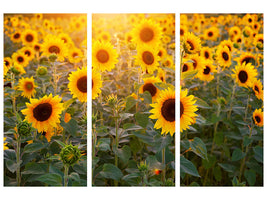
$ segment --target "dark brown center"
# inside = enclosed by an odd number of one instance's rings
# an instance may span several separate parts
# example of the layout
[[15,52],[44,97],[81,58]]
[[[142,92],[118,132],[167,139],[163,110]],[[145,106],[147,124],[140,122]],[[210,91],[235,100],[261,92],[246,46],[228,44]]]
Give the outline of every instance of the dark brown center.
[[211,37],[213,36],[213,32],[209,31],[211,32],[208,32],[208,36]]
[[245,83],[248,79],[248,75],[246,71],[241,70],[238,75],[238,77],[241,83]]
[[256,119],[257,123],[260,123],[261,122],[261,118],[259,116],[255,116],[255,121]]
[[48,53],[52,53],[59,54],[60,52],[60,48],[57,46],[53,46],[55,45],[51,46],[50,46],[48,50],[50,52]]
[[155,96],[156,92],[157,94],[157,89],[152,83],[148,83],[144,85],[143,88],[143,92],[148,91],[151,95],[152,97]]
[[151,39],[152,41],[154,37],[154,33],[152,29],[148,28],[144,28],[141,30],[139,35],[141,40],[146,43],[151,41]]
[[12,37],[16,39],[20,38],[20,34],[18,33],[17,33]]
[[97,60],[101,63],[105,63],[108,62],[109,58],[109,56],[108,52],[105,50],[102,49],[98,51],[96,55]]
[[228,61],[229,60],[229,56],[225,51],[224,53],[223,51],[222,56],[225,61]]
[[28,50],[27,49],[24,53],[26,54],[24,55],[31,56],[31,52]]
[[184,112],[184,107],[181,101],[180,102],[180,119],[183,114]]
[[176,121],[175,120],[175,99],[168,99],[165,101],[164,102],[161,108],[161,113],[165,120],[166,120],[170,122]]
[[18,62],[22,63],[24,60],[25,59],[21,56],[20,55],[17,59]]
[[209,54],[206,50],[204,54],[204,55],[207,60],[209,58]]
[[185,72],[189,69],[187,64],[184,64],[182,70],[182,72]]
[[42,122],[48,120],[52,113],[52,105],[49,103],[44,103],[40,104],[33,109],[33,115],[36,120]]
[[80,91],[83,93],[87,93],[87,76],[83,76],[85,77],[80,77],[82,78],[78,79],[77,83],[77,87],[79,90]]
[[154,63],[154,57],[152,53],[148,51],[144,51],[142,55],[142,59],[145,64],[150,65]]
[[27,90],[30,91],[33,89],[33,85],[32,82],[26,82],[25,85]]
[[210,67],[209,66],[205,66],[207,67],[205,68],[203,73],[206,75],[208,75],[210,72]]
[[33,35],[29,34],[27,34],[25,38],[27,42],[32,42],[34,38]]
[[254,86],[254,90],[258,92],[259,92],[259,88],[256,86]]
[[193,43],[191,41],[187,41],[187,42],[190,46],[190,50],[194,50],[195,49]]

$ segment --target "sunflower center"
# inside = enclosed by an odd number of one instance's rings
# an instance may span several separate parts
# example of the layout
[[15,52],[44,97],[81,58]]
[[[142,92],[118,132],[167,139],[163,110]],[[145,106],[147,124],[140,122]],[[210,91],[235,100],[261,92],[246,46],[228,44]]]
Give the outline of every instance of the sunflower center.
[[24,58],[21,56],[20,55],[17,59],[17,61],[21,63],[22,62],[24,61]]
[[92,89],[94,87],[94,83],[92,78]]
[[157,89],[152,83],[148,83],[144,85],[143,88],[143,92],[148,91],[151,95],[152,97],[155,96],[156,92],[157,94]]
[[213,32],[209,31],[211,32],[208,32],[208,36],[211,37],[213,36]]
[[222,56],[225,61],[228,61],[229,60],[229,56],[225,51],[224,53],[223,51]]
[[139,35],[141,40],[144,42],[151,42],[149,41],[153,40],[154,36],[154,33],[152,29],[150,28],[144,28],[140,31],[140,35]]
[[184,112],[184,107],[181,101],[180,102],[180,119],[183,114]]
[[192,42],[191,41],[187,41],[187,42],[190,46],[190,50],[194,50],[194,46]]
[[159,51],[158,54],[159,57],[163,56],[162,55],[162,51]]
[[260,39],[257,41],[263,43],[263,39]]
[[183,36],[184,34],[184,30],[182,29],[180,29],[180,35]]
[[175,99],[168,99],[165,101],[164,102],[161,108],[161,113],[162,115],[165,119],[166,120],[170,122],[176,121],[175,120]]
[[54,46],[49,47],[48,51],[50,52],[48,53],[52,53],[59,54],[60,52],[60,48],[58,46],[52,45]]
[[33,85],[32,82],[27,82],[26,81],[25,86],[28,91],[31,91],[33,89]]
[[18,33],[16,33],[13,37],[16,39],[20,38],[20,34]]
[[77,82],[77,87],[79,90],[80,91],[83,93],[86,93],[87,91],[87,76],[82,76],[84,77],[79,78]]
[[72,54],[73,59],[74,58],[78,56],[78,52],[77,54],[76,52]]
[[27,34],[25,38],[27,42],[32,42],[34,38],[31,34],[28,34],[28,36]]
[[246,57],[241,61],[242,65],[245,61],[246,64],[251,63],[251,64],[255,64],[255,59],[252,57]]
[[207,60],[209,58],[209,54],[206,50],[204,54],[204,55]]
[[241,70],[238,75],[238,77],[241,82],[241,83],[245,83],[248,79],[248,75],[246,71]]
[[96,59],[97,58],[99,62],[104,63],[108,62],[109,58],[109,55],[107,51],[102,49],[98,51],[96,55]]
[[191,59],[193,60],[193,66],[195,70],[197,66],[197,61],[195,59]]
[[148,65],[149,65],[153,64],[154,60],[154,57],[152,53],[148,51],[144,51],[146,52],[143,52],[142,57],[143,62]]
[[9,61],[5,61],[5,65],[8,66],[10,65]]
[[208,75],[210,72],[210,67],[206,66],[206,68],[205,68],[203,73],[206,75]]
[[30,56],[31,54],[31,52],[27,50],[25,51],[25,55]]
[[241,38],[240,38],[236,41],[239,43],[241,43]]
[[256,85],[254,88],[255,91],[259,92],[259,89]]
[[182,72],[186,72],[188,69],[188,65],[186,64],[184,64],[182,70]]
[[39,45],[35,45],[34,48],[35,51],[39,51],[40,50],[40,46]]
[[251,24],[252,20],[250,17],[248,20]]
[[260,123],[261,122],[261,118],[259,116],[255,116],[255,121],[256,119],[257,123]]
[[36,107],[33,109],[33,115],[36,120],[42,122],[48,120],[52,113],[52,105],[49,103],[43,103],[41,104],[40,104]]

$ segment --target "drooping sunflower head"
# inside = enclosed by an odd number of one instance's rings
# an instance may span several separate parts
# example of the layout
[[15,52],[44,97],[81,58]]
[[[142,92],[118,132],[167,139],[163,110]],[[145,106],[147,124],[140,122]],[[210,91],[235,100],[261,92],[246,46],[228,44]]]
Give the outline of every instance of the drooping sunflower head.
[[29,99],[35,95],[36,91],[35,89],[37,86],[35,85],[33,77],[29,78],[22,78],[19,80],[18,89],[20,91],[22,91],[22,96],[23,96]]
[[101,89],[100,89],[102,86],[101,74],[94,68],[92,71],[92,99],[96,99],[101,92]]
[[136,60],[137,64],[141,66],[142,70],[143,71],[147,71],[148,73],[152,73],[158,68],[159,64],[160,57],[158,55],[158,50],[149,46],[145,45],[143,46],[139,46],[139,48],[137,50],[137,55]]
[[229,49],[227,46],[222,46],[220,45],[217,50],[216,52],[217,58],[216,58],[219,64],[225,68],[225,67],[229,67],[230,66],[232,62],[231,61],[232,58],[230,57],[232,57]]
[[161,92],[160,95],[156,102],[156,103],[150,105],[154,108],[153,109],[149,111],[153,114],[149,116],[152,119],[157,119],[156,124],[155,122],[154,128],[158,129],[162,128],[161,134],[165,134],[170,133],[172,137],[175,132],[175,91],[169,88]]
[[182,40],[183,47],[186,53],[190,54],[194,54],[199,52],[201,48],[201,42],[199,38],[197,36],[190,32],[186,32],[184,36],[183,41]]
[[22,38],[21,38],[24,45],[28,46],[34,44],[36,42],[38,42],[38,35],[36,31],[29,29],[28,29],[22,32]]
[[152,100],[152,102],[155,102],[159,95],[160,91],[155,85],[155,83],[158,83],[162,81],[156,77],[152,76],[153,77],[145,78],[143,79],[144,83],[140,88],[139,91],[139,93],[145,93],[143,92],[147,91],[151,94]]
[[157,46],[160,42],[160,40],[162,36],[162,30],[159,24],[155,22],[150,19],[143,19],[141,22],[136,24],[133,30],[133,42],[134,42],[138,45],[144,45]]
[[263,109],[257,109],[253,112],[253,116],[254,122],[257,126],[262,127],[264,122],[263,119],[263,115],[264,117],[262,110]]
[[76,70],[78,71],[73,72],[70,74],[68,79],[69,81],[68,87],[70,91],[73,96],[73,98],[78,98],[80,102],[87,102],[87,67],[85,67],[81,69]]
[[182,132],[187,129],[189,129],[189,126],[193,124],[197,115],[195,112],[198,110],[197,106],[193,104],[195,104],[196,100],[194,100],[194,96],[192,95],[186,95],[188,94],[188,90],[187,89],[183,90],[180,89],[180,132]]
[[246,87],[251,87],[253,82],[257,75],[258,74],[257,71],[251,63],[246,64],[244,61],[242,64],[238,64],[233,70],[234,74],[232,74],[232,77],[235,79],[239,86]]
[[255,79],[253,82],[252,87],[253,90],[257,98],[263,100],[263,86],[260,80]]
[[93,67],[94,67],[101,70],[102,71],[111,71],[115,66],[115,65],[118,61],[118,55],[116,51],[113,46],[109,42],[105,42],[95,41],[92,46],[92,63]]
[[42,55],[49,57],[51,54],[55,54],[57,55],[57,59],[61,62],[63,62],[65,58],[68,54],[68,49],[66,45],[63,40],[57,37],[58,36],[51,35],[47,35],[44,40],[43,44],[41,46]]

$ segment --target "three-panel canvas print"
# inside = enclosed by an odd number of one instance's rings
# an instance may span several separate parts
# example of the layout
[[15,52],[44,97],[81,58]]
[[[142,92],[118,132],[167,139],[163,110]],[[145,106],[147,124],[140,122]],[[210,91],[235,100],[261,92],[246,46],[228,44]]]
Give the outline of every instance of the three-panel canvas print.
[[[257,13],[204,13],[95,13],[90,15],[81,13],[35,13],[31,14],[5,13],[3,17],[3,90],[3,186],[11,186],[22,187],[31,186],[126,187],[136,186],[140,187],[239,186],[263,186],[263,69],[263,13]],[[175,120],[180,113],[180,120]],[[176,97],[180,98],[180,105]]]

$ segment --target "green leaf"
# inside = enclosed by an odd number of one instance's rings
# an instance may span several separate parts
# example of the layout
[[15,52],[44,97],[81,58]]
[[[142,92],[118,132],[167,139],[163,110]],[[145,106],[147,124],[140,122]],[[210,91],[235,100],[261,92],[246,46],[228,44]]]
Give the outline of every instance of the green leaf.
[[183,72],[181,75],[181,80],[189,80],[187,79],[192,80],[192,78],[196,75],[198,71],[196,70],[189,70],[191,71]]
[[200,177],[200,176],[196,168],[192,162],[188,160],[183,156],[180,156],[180,172],[182,173],[186,173],[193,176]]
[[254,186],[256,182],[256,175],[255,171],[250,169],[251,170],[245,170],[244,175],[246,179],[247,180],[249,185],[252,186]]
[[201,108],[206,109],[211,109],[211,107],[206,103],[207,102],[197,97],[194,97],[194,100],[197,100],[195,104],[196,105]]
[[124,145],[123,148],[119,149],[118,150],[117,154],[121,161],[125,164],[127,163],[131,156],[131,150],[129,146],[128,145]]
[[127,123],[123,125],[123,130],[124,128],[126,132],[127,131],[140,130],[144,128],[142,127],[141,126],[130,123]]
[[216,180],[217,182],[218,180],[218,182],[222,180],[222,175],[221,168],[218,166],[216,166],[213,170],[213,174]]
[[218,163],[218,165],[226,171],[232,173],[236,171],[234,170],[238,169],[233,165],[225,163]]
[[138,124],[144,128],[146,128],[147,124],[148,124],[149,118],[148,118],[150,114],[146,113],[139,113],[139,112],[134,115],[135,116],[135,120],[136,120]]
[[80,177],[78,173],[74,172],[72,172],[69,176],[69,178],[73,180],[74,181],[79,183],[80,181]]
[[138,172],[134,173],[131,173],[126,175],[121,179],[130,185],[135,186],[137,186],[140,179],[140,173]]
[[24,153],[32,153],[40,150],[47,147],[47,144],[36,142],[38,143],[34,143],[28,144],[24,147]]
[[245,157],[246,154],[244,152],[243,153],[241,149],[238,148],[234,150],[232,156],[232,161],[238,161]]
[[209,169],[214,166],[214,165],[216,162],[216,156],[214,155],[208,155],[207,158],[209,159],[204,159],[203,158],[202,163],[205,169]]
[[37,163],[34,162],[26,164],[24,171],[23,170],[22,174],[43,174],[47,173],[48,168],[48,164],[42,163]]
[[100,151],[110,151],[111,150],[110,147],[110,138],[100,138],[97,143],[97,146]]
[[74,137],[76,136],[76,134],[78,127],[77,121],[72,118],[68,123],[66,123],[63,121],[62,120],[60,124],[64,129],[66,131]]
[[244,186],[247,184],[244,182],[240,183],[236,177],[237,176],[235,176],[232,181],[232,185],[235,186]]
[[217,132],[215,136],[215,141],[216,145],[220,146],[221,145],[223,144],[224,140],[224,136],[222,132]]
[[244,147],[245,147],[249,145],[253,142],[253,139],[248,136],[245,136],[243,142]]
[[172,139],[173,138],[169,135],[164,136],[160,135],[156,135],[154,138],[154,142],[153,146],[154,146],[157,152],[161,152],[163,148],[166,148],[170,143],[171,145]]
[[66,146],[66,144],[58,140],[55,140],[62,148]]
[[45,183],[51,186],[62,186],[62,179],[61,175],[53,173],[48,173],[50,174],[45,174],[37,178],[38,181]]
[[125,111],[127,111],[131,109],[132,107],[136,105],[137,101],[134,97],[130,96],[129,96],[127,97],[126,98],[126,102]]
[[163,170],[165,168],[163,164],[157,160],[158,159],[154,156],[151,155],[146,158],[146,162],[150,169],[156,169]]
[[92,169],[94,169],[96,165],[99,161],[100,160],[99,157],[94,157],[92,160]]
[[254,157],[258,162],[263,163],[263,148],[259,146],[257,146],[253,148],[254,153]]
[[196,137],[192,140],[188,142],[190,142],[191,151],[195,153],[197,155],[204,159],[207,159],[207,150],[205,144],[200,138]]
[[153,103],[152,102],[152,98],[151,95],[148,91],[144,91],[146,92],[140,94],[140,97],[144,99],[144,103],[149,104]]
[[100,173],[100,175],[107,179],[112,179],[118,181],[123,177],[123,175],[120,169],[114,165],[112,164],[105,164],[103,165],[103,169]]
[[16,157],[16,153],[15,150],[11,149],[8,149],[4,151],[4,158],[5,164],[8,170],[13,173],[16,171],[17,167]]

